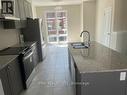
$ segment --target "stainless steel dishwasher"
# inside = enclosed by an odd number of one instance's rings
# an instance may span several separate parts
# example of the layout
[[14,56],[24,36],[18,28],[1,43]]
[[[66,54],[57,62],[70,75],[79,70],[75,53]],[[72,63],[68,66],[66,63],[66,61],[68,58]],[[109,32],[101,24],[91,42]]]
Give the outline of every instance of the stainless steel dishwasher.
[[26,88],[28,88],[32,80],[30,77],[31,74],[34,69],[35,65],[34,67],[33,54],[32,48],[28,49],[24,54],[23,59],[22,57],[23,62],[24,72],[24,78],[25,76],[24,80],[25,78]]

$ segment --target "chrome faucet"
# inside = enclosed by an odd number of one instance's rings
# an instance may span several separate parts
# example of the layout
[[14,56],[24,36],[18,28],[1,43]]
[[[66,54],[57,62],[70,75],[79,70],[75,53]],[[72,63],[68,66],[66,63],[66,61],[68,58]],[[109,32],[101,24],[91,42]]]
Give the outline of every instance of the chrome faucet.
[[84,45],[89,47],[90,45],[90,33],[87,31],[83,31],[84,32],[81,32],[80,36],[81,38],[83,35],[83,39]]

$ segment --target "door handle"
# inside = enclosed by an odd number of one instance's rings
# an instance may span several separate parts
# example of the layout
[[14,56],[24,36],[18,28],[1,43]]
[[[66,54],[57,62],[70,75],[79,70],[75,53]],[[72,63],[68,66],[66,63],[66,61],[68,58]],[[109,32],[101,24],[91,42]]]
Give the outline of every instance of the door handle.
[[25,57],[24,56],[24,60],[28,59],[33,53],[32,51],[30,54]]

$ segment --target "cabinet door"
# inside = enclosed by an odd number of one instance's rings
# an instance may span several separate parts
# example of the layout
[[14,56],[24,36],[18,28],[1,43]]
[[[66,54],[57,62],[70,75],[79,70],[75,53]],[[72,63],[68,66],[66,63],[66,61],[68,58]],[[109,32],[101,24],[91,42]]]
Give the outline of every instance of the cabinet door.
[[71,77],[73,82],[75,82],[75,68],[74,64],[75,64],[72,56],[70,57],[71,59]]
[[14,0],[15,2],[15,17],[20,18],[19,13],[18,0]]
[[26,20],[25,11],[24,4],[24,0],[18,0],[19,12],[20,19],[21,27],[23,27],[23,29],[26,25],[26,21],[24,20]]
[[24,0],[24,2],[25,14],[26,17],[32,17],[32,10],[31,3],[26,0]]
[[20,18],[21,20],[25,20],[26,19],[25,14],[24,1],[25,0],[18,0],[19,12]]
[[29,15],[32,19],[33,15],[32,12],[32,8],[31,3],[27,2],[28,4],[27,3],[28,7]]
[[28,3],[27,2],[29,1],[24,0],[24,5],[25,17],[30,17],[29,14]]
[[81,95],[126,95],[126,80],[120,80],[120,75],[123,79],[124,77],[124,75],[121,75],[121,72],[103,72],[101,73],[91,73],[82,75],[83,77],[82,79],[85,84],[86,85],[82,86],[82,90],[81,94],[82,93]]
[[1,70],[0,71],[0,78],[2,82],[4,93],[6,95],[12,95],[11,92],[9,81],[8,79],[7,68],[6,67]]
[[23,84],[21,76],[20,65],[17,60],[16,58],[15,60],[11,62],[8,66],[8,74],[9,82],[11,87],[12,93],[14,95],[19,95],[19,94],[23,89]]

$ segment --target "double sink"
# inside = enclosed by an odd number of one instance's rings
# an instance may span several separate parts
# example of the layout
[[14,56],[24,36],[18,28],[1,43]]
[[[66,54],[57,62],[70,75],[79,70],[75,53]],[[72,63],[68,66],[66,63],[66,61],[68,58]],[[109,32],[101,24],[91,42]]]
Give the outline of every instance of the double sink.
[[89,44],[85,44],[82,42],[73,42],[75,43],[71,43],[71,44],[74,49],[80,49],[89,48],[90,45]]
[[71,43],[72,47],[75,49],[83,49],[91,47],[90,46],[90,33],[87,31],[82,31],[80,35],[80,37],[83,37],[83,42],[77,42]]

